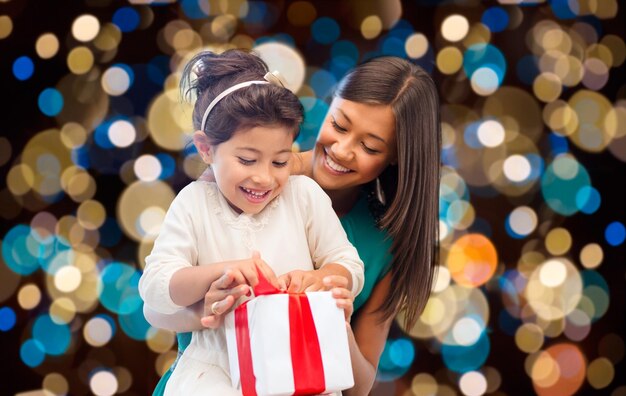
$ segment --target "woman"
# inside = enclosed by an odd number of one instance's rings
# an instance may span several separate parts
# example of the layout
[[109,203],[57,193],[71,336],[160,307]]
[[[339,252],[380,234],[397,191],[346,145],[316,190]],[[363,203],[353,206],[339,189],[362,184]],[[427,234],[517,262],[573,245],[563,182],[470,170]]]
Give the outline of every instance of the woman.
[[[360,64],[341,80],[320,131],[314,149],[299,156],[302,166],[301,172],[313,178],[328,194],[347,234],[365,265],[365,286],[355,300],[350,335],[355,387],[343,394],[365,395],[370,391],[373,385],[379,360],[393,319],[399,311],[405,311],[405,325],[413,326],[429,298],[435,265],[438,261],[438,200],[441,144],[438,95],[433,81],[424,70],[408,61],[393,57],[380,57]],[[237,298],[247,292],[247,285],[236,285],[230,273],[215,282],[205,297],[204,306],[210,315],[202,319],[202,324],[211,327],[219,325],[222,315],[229,310]],[[146,311],[146,318],[155,326],[177,331],[189,331],[199,327],[198,313],[186,311],[171,319]],[[154,393],[161,394],[167,377],[166,373]],[[312,277],[298,279],[304,287],[314,281]],[[179,346],[185,346],[189,341],[179,337]]]

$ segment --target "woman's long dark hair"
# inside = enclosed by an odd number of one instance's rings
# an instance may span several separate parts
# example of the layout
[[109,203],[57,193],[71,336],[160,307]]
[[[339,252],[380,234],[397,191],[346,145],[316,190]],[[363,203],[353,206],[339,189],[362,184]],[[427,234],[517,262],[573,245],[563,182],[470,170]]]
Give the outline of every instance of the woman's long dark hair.
[[389,297],[381,307],[384,319],[388,319],[401,310],[405,313],[405,326],[414,325],[425,306],[430,294],[439,252],[438,221],[441,138],[439,112],[439,100],[436,86],[430,76],[420,67],[404,59],[393,57],[381,57],[372,59],[358,66],[341,80],[335,96],[358,103],[378,105],[390,105],[395,116],[395,129],[397,144],[397,165],[390,165],[379,175],[388,201],[388,205],[380,221],[380,226],[387,230],[393,240],[391,249],[392,257],[391,267],[392,285]]

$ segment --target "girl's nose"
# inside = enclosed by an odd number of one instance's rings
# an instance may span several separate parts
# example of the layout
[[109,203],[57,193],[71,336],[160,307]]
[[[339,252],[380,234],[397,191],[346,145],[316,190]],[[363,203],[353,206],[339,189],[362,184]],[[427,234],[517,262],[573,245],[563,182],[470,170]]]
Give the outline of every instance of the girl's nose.
[[254,183],[259,185],[260,186],[266,187],[270,185],[271,183],[272,178],[271,173],[269,170],[264,167],[260,167],[253,175],[251,178]]

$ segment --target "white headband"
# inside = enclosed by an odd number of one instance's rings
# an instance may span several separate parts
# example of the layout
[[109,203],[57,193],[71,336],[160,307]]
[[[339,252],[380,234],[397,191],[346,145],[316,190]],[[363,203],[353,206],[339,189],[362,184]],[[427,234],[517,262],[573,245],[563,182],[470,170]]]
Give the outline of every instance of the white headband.
[[202,120],[201,125],[201,129],[203,132],[209,115],[211,111],[224,97],[237,90],[251,85],[260,84],[269,84],[269,83],[283,87],[285,86],[280,79],[277,71],[266,73],[264,77],[265,81],[257,80],[250,81],[239,83],[225,90],[215,97],[209,105],[205,111]]

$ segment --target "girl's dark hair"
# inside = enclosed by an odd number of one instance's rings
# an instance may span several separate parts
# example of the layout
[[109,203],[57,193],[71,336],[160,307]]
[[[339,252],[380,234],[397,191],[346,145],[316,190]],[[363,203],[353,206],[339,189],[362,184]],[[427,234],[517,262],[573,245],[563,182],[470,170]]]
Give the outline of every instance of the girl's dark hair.
[[[286,88],[273,84],[254,84],[234,91],[221,99],[211,111],[205,124],[204,131],[212,145],[218,145],[230,139],[237,130],[259,126],[281,126],[292,130],[296,139],[303,116],[303,108],[296,95]],[[236,49],[217,54],[209,51],[200,52],[189,61],[182,72],[181,89],[184,95],[196,94],[196,99],[192,119],[195,130],[200,130],[203,116],[205,111],[213,99],[225,90],[239,83],[257,80],[263,81],[268,69],[264,61],[256,55],[246,50]],[[196,74],[195,80],[191,74]]]
[[388,204],[380,221],[380,226],[386,229],[393,240],[391,250],[393,256],[391,266],[392,286],[390,290],[390,296],[380,308],[386,320],[402,309],[405,313],[405,326],[414,325],[425,306],[430,294],[439,252],[438,221],[441,137],[440,129],[439,102],[437,89],[431,77],[420,67],[404,59],[393,57],[382,57],[372,59],[356,67],[341,80],[335,95],[341,98],[358,103],[376,105],[390,105],[395,116],[395,129],[397,144],[397,165],[390,165],[379,175]]

